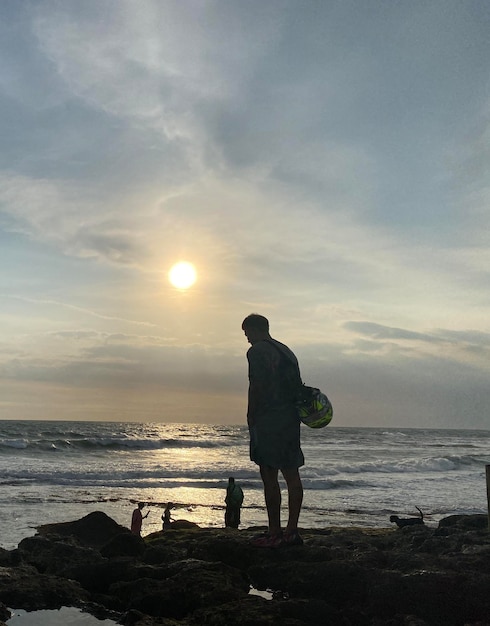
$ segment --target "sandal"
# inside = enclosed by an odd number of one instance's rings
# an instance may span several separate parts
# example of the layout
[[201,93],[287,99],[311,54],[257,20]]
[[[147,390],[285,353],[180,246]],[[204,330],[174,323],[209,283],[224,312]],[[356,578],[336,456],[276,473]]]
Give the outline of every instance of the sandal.
[[266,534],[262,536],[256,537],[250,540],[250,545],[260,548],[280,548],[283,544],[283,539],[282,535],[274,535]]
[[286,546],[303,545],[303,540],[301,536],[298,531],[299,530],[295,530],[288,533],[284,534],[282,541],[282,545]]

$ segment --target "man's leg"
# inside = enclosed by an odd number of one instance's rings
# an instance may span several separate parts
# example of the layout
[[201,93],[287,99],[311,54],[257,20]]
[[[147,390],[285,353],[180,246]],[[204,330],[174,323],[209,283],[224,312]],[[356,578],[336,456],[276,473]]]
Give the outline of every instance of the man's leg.
[[229,524],[232,528],[236,528],[235,529],[239,527],[240,519],[240,510],[237,506],[233,506],[232,510],[231,511]]
[[286,529],[286,533],[289,533],[298,529],[298,524],[303,498],[303,488],[298,468],[292,469],[283,469],[281,471],[287,484],[288,492],[288,507],[289,511],[288,522]]
[[269,527],[269,533],[272,535],[278,535],[281,531],[280,515],[281,497],[281,493],[278,478],[278,470],[268,466],[260,466],[260,472],[264,487],[264,493],[266,506],[268,515]]
[[236,520],[236,528],[238,528],[240,524],[241,520],[241,505],[237,507]]

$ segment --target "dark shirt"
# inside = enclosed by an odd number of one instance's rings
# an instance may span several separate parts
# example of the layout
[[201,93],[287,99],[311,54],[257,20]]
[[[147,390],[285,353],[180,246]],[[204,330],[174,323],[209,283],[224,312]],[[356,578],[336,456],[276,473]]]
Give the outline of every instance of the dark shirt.
[[305,463],[300,444],[300,421],[297,414],[290,382],[293,377],[297,381],[301,381],[297,359],[288,347],[274,340],[256,342],[247,352],[249,367],[249,402],[247,416],[250,435],[250,459],[259,465],[283,469],[300,467]]
[[251,346],[247,353],[249,368],[249,402],[247,416],[250,424],[271,410],[280,409],[292,403],[291,377],[295,375],[300,382],[299,364],[295,355],[287,346],[275,340],[261,341]]

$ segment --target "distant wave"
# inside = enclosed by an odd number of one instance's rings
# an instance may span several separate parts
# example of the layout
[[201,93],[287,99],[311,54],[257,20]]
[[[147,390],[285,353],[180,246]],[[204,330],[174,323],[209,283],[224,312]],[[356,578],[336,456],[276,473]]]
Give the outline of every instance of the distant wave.
[[49,450],[94,451],[98,449],[105,450],[152,450],[184,448],[218,448],[236,446],[238,442],[222,440],[216,441],[201,439],[177,439],[173,438],[165,439],[144,439],[117,437],[93,437],[80,439],[41,439],[37,440],[17,439],[6,439],[0,440],[0,449],[5,451],[16,449],[39,451]]
[[[44,470],[23,467],[11,468],[0,473],[0,485],[11,486],[26,485],[52,485],[76,487],[94,487],[99,486],[115,488],[120,487],[159,488],[216,488],[225,489],[228,481],[228,473],[220,472],[215,468],[208,469],[201,467],[187,471],[157,468],[144,470],[136,469],[109,469],[105,471],[84,471],[79,468],[72,470],[58,468],[54,473],[48,465]],[[242,485],[253,485],[259,482],[258,474],[241,471],[232,472]]]
[[330,473],[394,473],[418,472],[422,473],[433,472],[446,472],[460,469],[471,466],[481,466],[481,460],[472,456],[448,456],[421,458],[409,458],[398,461],[376,461],[346,464],[342,463],[334,464],[330,469]]
[[5,439],[0,441],[0,447],[15,449],[19,450],[20,449],[26,449],[30,443],[24,439]]
[[148,450],[171,448],[210,448],[221,447],[226,444],[222,441],[218,442],[201,439],[176,439],[172,438],[168,439],[136,439],[114,438],[94,438],[70,442],[72,446],[78,446],[86,448],[98,448],[98,447],[115,449]]
[[370,482],[363,480],[333,479],[321,480],[314,480],[306,478],[302,481],[305,489],[315,491],[342,489],[349,489],[368,488],[374,486]]
[[[102,487],[109,488],[156,488],[160,489],[181,488],[210,489],[226,489],[228,474],[215,467],[208,468],[200,467],[187,471],[158,468],[142,470],[111,470],[95,472],[76,470],[60,470],[52,473],[48,467],[44,470],[17,468],[16,470],[4,471],[0,477],[0,485],[18,486],[23,485],[65,486],[76,488]],[[368,489],[376,486],[376,482],[359,476],[363,472],[352,470],[351,475],[357,474],[356,478],[341,477],[337,474],[326,476],[321,476],[305,473],[303,480],[305,489],[315,491],[327,491],[341,489]],[[252,469],[232,471],[235,478],[243,488],[262,489],[262,484],[258,473]]]
[[[0,479],[0,486],[15,486],[54,485],[75,488],[103,487],[112,489],[129,487],[141,489],[160,489],[165,490],[182,488],[225,491],[228,481],[222,477],[213,476],[201,477],[189,475],[184,479],[173,479],[167,476],[164,478],[146,475],[142,476],[129,475],[125,476],[89,475],[84,476],[67,474],[61,475],[38,475],[32,474],[28,476],[19,476]],[[364,480],[333,479],[329,480],[318,480],[304,479],[303,482],[305,490],[318,491],[328,491],[340,489],[364,489],[372,487],[370,483]],[[244,490],[262,490],[262,484],[259,478],[253,479],[239,479],[240,484]]]

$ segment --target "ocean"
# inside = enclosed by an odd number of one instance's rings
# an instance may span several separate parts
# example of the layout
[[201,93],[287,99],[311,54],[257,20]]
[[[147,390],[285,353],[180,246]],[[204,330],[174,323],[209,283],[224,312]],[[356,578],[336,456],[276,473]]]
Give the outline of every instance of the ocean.
[[[162,529],[162,509],[168,501],[174,502],[173,519],[185,519],[206,527],[222,527],[224,523],[224,499],[229,476],[234,476],[245,492],[241,528],[266,524],[266,512],[258,469],[248,458],[248,430],[243,426],[138,423],[42,421],[0,421],[0,546],[7,549],[15,548],[22,538],[33,535],[39,525],[78,519],[96,510],[104,512],[122,525],[129,527],[133,509],[139,500],[147,503],[148,516],[143,522],[143,535]],[[428,525],[435,527],[440,519],[451,514],[487,513],[485,465],[490,463],[490,431],[416,429],[342,428],[331,426],[316,431],[302,426],[302,447],[307,461],[301,471],[305,492],[300,527],[327,528],[331,526],[390,527],[389,515],[417,515],[417,506],[423,511]]]

